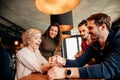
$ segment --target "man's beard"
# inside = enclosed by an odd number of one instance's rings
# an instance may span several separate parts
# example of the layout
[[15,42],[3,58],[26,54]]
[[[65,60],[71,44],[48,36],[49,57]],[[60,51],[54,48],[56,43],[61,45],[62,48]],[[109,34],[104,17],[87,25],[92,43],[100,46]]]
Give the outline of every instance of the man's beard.
[[87,40],[89,36],[88,34],[85,38],[83,37],[82,36],[82,40]]

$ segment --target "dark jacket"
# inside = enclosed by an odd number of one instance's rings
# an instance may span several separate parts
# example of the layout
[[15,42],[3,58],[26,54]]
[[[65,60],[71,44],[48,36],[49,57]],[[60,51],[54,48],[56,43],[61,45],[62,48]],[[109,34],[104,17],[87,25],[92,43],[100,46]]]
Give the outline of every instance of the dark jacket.
[[0,80],[12,80],[12,75],[10,65],[9,54],[6,49],[4,49],[0,44]]
[[[88,47],[86,51],[82,56],[75,60],[67,60],[66,63],[66,67],[68,66],[75,67],[79,67],[80,78],[102,78],[110,80],[119,80],[120,78],[120,28],[118,27],[110,31],[110,32],[107,39],[106,44],[103,50],[102,51],[100,45],[97,41],[93,43],[90,47]],[[96,64],[88,67],[83,67],[91,58],[95,58],[96,62]]]

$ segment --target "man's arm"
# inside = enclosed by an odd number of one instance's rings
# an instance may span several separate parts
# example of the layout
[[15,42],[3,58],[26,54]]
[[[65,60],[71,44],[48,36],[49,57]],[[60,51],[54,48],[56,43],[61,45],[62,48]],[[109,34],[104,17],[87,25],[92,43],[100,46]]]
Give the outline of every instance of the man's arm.
[[62,68],[58,67],[54,67],[48,71],[49,80],[58,79],[71,78],[80,78],[79,75],[79,73],[78,68]]

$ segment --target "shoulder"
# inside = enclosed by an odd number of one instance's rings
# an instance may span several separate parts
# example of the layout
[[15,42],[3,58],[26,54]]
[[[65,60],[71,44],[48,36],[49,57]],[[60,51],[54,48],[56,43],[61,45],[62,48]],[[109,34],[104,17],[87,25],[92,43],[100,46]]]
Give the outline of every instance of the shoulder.
[[116,27],[112,29],[111,28],[110,34],[109,32],[108,39],[106,40],[110,40],[116,38],[118,38],[116,39],[120,38],[120,27]]
[[41,38],[42,40],[45,39],[45,35],[42,35]]
[[16,54],[16,56],[23,55],[27,54],[28,53],[28,49],[25,47],[23,47],[23,48],[19,50]]
[[50,39],[48,36],[44,35],[42,35],[41,38],[43,42]]
[[120,28],[119,27],[115,27],[117,28],[112,29],[109,34],[107,39],[107,43],[116,44],[117,45],[120,41]]
[[86,40],[82,40],[82,44],[85,44],[86,42]]

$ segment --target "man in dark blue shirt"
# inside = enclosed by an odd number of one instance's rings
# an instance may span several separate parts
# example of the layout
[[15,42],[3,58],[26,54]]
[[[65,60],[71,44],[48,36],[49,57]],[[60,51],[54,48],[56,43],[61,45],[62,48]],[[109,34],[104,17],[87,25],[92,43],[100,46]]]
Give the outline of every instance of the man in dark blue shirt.
[[[111,29],[111,21],[110,17],[106,14],[102,13],[96,13],[98,14],[94,14],[87,18],[87,26],[89,30],[89,33],[92,39],[97,41],[95,41],[90,47],[89,46],[82,56],[75,60],[68,60],[63,58],[59,56],[54,56],[49,59],[49,62],[54,63],[58,63],[64,65],[62,66],[66,66],[64,68],[56,67],[54,67],[48,71],[49,79],[53,79],[70,78],[102,78],[110,80],[119,80],[120,78],[120,43],[119,45],[120,39],[120,28],[118,27],[114,27],[116,28]],[[83,67],[91,58],[95,58],[96,62],[96,64],[85,67]]]

